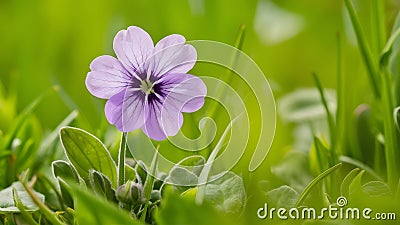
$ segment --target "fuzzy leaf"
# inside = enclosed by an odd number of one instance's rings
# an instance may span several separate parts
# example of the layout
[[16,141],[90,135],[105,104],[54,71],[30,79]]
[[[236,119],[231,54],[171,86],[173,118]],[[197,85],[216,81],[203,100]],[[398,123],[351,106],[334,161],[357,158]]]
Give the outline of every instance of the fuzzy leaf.
[[267,197],[268,201],[268,203],[278,208],[289,208],[294,207],[294,206],[300,195],[294,189],[289,186],[285,185],[283,185],[280,187],[272,190],[265,193]]
[[86,191],[82,190],[80,186],[76,184],[72,184],[71,187],[76,197],[77,202],[76,207],[76,217],[78,224],[94,224],[98,225],[121,224],[128,224],[137,225],[141,224],[133,219],[126,211],[120,209],[113,204],[111,204],[105,200],[97,197],[91,193]]
[[183,159],[179,162],[176,164],[183,167],[191,167],[190,170],[192,172],[197,176],[199,176],[204,165],[206,161],[204,157],[199,155],[192,155],[194,156],[190,156]]
[[176,166],[175,167],[171,169],[169,176],[169,182],[173,183],[174,185],[181,186],[194,186],[196,185],[198,181],[198,177],[193,173],[187,169],[182,167]]
[[110,201],[114,201],[115,199],[115,192],[112,188],[112,185],[110,180],[105,176],[99,172],[92,169],[89,173],[89,180],[92,187],[92,188],[97,195],[105,198]]
[[370,196],[378,197],[379,196],[391,196],[392,194],[392,192],[390,188],[386,183],[379,181],[370,181],[362,186],[364,192]]
[[142,184],[144,184],[147,178],[147,171],[148,171],[147,167],[143,161],[139,160],[137,163],[135,168],[136,172],[136,173],[140,179]]
[[69,163],[62,160],[56,160],[58,161],[54,161],[52,164],[53,175],[57,178],[58,177],[62,178],[64,180],[73,180],[77,182],[79,182],[79,176],[75,168]]
[[[16,207],[13,197],[13,189],[15,189],[18,196],[20,200],[25,207],[27,212],[28,211],[36,211],[40,209],[37,206],[33,201],[23,186],[20,182],[14,182],[11,186],[0,191],[0,212],[6,213],[13,212],[17,212],[21,211]],[[36,196],[40,201],[44,203],[45,199],[45,197],[42,193],[34,192]]]
[[57,178],[59,185],[61,194],[63,201],[64,204],[71,208],[74,208],[74,201],[72,196],[70,192],[70,188],[66,182],[64,182],[62,178],[58,177]]
[[163,202],[159,211],[156,215],[156,220],[157,224],[162,225],[181,225],[185,224],[196,225],[227,224],[237,224],[231,218],[222,214],[217,212],[213,207],[211,207],[207,204],[201,204],[203,205],[196,204],[193,198],[184,198],[169,190],[167,190]]
[[228,213],[239,214],[243,209],[245,205],[246,195],[244,186],[242,178],[232,172],[227,172],[226,174],[210,183],[206,184],[205,191],[205,196],[204,201],[214,206],[219,210]]
[[362,185],[362,177],[365,172],[364,170],[361,170],[354,178],[350,184],[349,187],[349,195],[357,194],[362,193],[363,190]]
[[350,193],[350,189],[349,191],[350,185],[354,179],[360,171],[360,169],[359,168],[355,168],[346,175],[341,184],[340,191],[342,196],[348,197]]
[[137,180],[137,174],[135,169],[128,165],[125,165],[125,176],[126,180],[131,180],[136,182]]
[[81,129],[70,127],[65,127],[60,130],[61,141],[69,160],[74,166],[81,177],[88,181],[89,170],[93,169],[99,171],[108,177],[112,182],[115,187],[117,178],[116,169],[116,165],[108,151],[101,141],[97,138],[91,134]]

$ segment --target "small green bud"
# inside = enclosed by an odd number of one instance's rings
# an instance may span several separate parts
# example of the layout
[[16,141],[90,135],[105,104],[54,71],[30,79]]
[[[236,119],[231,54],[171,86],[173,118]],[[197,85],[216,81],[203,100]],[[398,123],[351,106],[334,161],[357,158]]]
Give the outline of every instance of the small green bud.
[[161,192],[158,190],[153,190],[151,193],[150,201],[154,203],[157,201],[161,200]]
[[132,181],[128,181],[127,183],[119,187],[116,192],[116,197],[119,202],[131,204],[137,205],[135,204],[141,204],[145,202],[143,187],[140,183],[136,183]]
[[131,195],[130,192],[131,187],[132,183],[132,181],[129,181],[125,184],[124,184],[118,188],[115,194],[116,198],[119,202],[126,203],[131,203],[132,201]]
[[132,183],[132,184],[130,188],[130,192],[131,198],[133,203],[137,204],[141,204],[145,202],[143,186],[141,184],[137,183]]

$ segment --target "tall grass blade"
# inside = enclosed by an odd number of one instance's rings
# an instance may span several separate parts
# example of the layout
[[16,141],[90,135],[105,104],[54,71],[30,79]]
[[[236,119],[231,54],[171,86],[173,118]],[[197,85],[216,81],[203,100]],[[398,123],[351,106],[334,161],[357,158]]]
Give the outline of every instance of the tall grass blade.
[[381,94],[379,90],[380,82],[379,73],[377,65],[374,60],[369,46],[365,35],[362,29],[360,21],[353,4],[351,0],[345,0],[345,4],[351,20],[356,36],[359,46],[360,51],[365,64],[366,65],[370,81],[375,97],[380,98]]
[[322,180],[333,172],[337,169],[342,166],[342,163],[339,163],[320,174],[313,180],[310,183],[304,190],[301,194],[295,205],[295,207],[299,207],[303,203],[305,199],[313,188]]

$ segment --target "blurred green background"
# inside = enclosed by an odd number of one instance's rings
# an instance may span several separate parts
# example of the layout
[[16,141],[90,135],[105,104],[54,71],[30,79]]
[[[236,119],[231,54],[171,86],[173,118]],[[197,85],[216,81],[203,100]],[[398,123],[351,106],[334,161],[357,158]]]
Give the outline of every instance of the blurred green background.
[[[40,104],[35,114],[45,130],[53,128],[72,110],[79,109],[80,117],[76,125],[91,132],[96,132],[105,122],[103,107],[105,102],[90,95],[85,86],[85,79],[91,62],[95,57],[105,54],[114,55],[111,42],[118,31],[132,25],[140,26],[150,34],[155,42],[167,35],[174,33],[182,34],[189,40],[214,40],[233,45],[239,28],[243,23],[246,27],[246,38],[242,49],[261,67],[270,82],[276,99],[301,87],[314,87],[311,72],[317,73],[325,87],[336,88],[337,58],[337,34],[343,39],[343,71],[346,77],[347,101],[350,116],[359,104],[369,100],[372,94],[348,19],[342,1],[332,0],[282,0],[278,1],[262,0],[198,0],[144,1],[132,0],[120,1],[90,0],[83,1],[73,0],[1,0],[0,5],[0,87],[0,94],[9,99],[16,99],[15,110],[5,110],[5,107],[15,108],[4,101],[0,108],[3,113],[0,119],[0,130],[7,131],[18,113],[38,96],[56,84],[60,89],[59,94],[48,97]],[[263,166],[250,178],[245,179],[251,187],[247,190],[249,198],[254,198],[252,191],[256,186],[256,182],[268,173],[270,165],[276,163],[290,147],[293,142],[293,124],[282,122],[278,114],[278,121],[275,139],[271,152]],[[371,20],[368,14],[372,0],[355,1],[368,37],[373,38],[374,28],[370,26]],[[396,14],[400,8],[400,0],[386,0],[387,30],[391,27]],[[235,172],[246,173],[247,165],[243,162]],[[248,217],[255,219],[253,214]]]

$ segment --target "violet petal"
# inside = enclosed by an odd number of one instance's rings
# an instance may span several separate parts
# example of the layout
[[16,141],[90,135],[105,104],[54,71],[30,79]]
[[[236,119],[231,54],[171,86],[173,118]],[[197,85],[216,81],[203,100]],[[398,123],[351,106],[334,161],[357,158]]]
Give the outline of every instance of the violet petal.
[[163,84],[163,88],[168,94],[165,100],[165,104],[174,104],[178,108],[180,112],[194,112],[198,110],[203,106],[204,102],[204,98],[207,94],[207,90],[206,86],[203,81],[199,78],[195,76],[187,74],[170,74],[164,78]]
[[130,26],[127,30],[122,30],[118,32],[114,39],[113,47],[116,54],[119,60],[126,66],[131,70],[130,72],[139,76],[145,72],[144,68],[144,64],[148,58],[152,55],[154,47],[153,41],[148,33],[142,29],[138,27],[134,26]]
[[122,90],[129,84],[130,76],[123,66],[118,60],[111,56],[106,55],[100,56],[94,59],[91,64],[90,67],[92,71],[88,73],[85,81],[87,88],[91,94],[99,98],[108,99]]
[[106,102],[105,107],[105,113],[106,117],[109,122],[110,123],[116,126],[118,130],[122,131],[122,109],[125,92],[125,90],[122,90],[122,91],[113,96]]
[[146,120],[145,109],[147,106],[147,98],[145,94],[141,91],[127,89],[124,98],[123,102],[122,121],[123,127],[122,131],[127,132],[135,130],[143,126]]
[[188,44],[184,44],[185,40],[183,36],[174,34],[166,37],[159,41],[154,49],[152,57],[148,59],[145,66],[148,72],[149,70],[153,76],[160,77],[160,76],[172,73],[185,73],[192,69],[195,63],[197,58],[197,54],[196,49],[192,46]]

